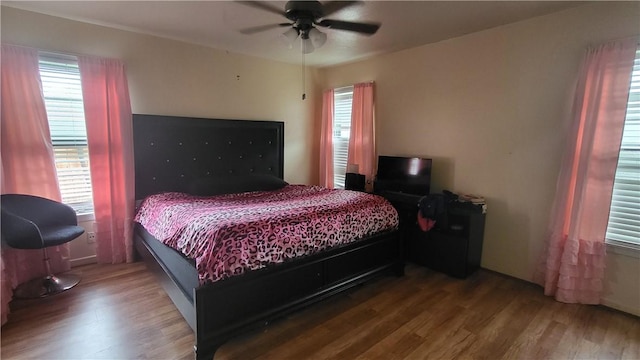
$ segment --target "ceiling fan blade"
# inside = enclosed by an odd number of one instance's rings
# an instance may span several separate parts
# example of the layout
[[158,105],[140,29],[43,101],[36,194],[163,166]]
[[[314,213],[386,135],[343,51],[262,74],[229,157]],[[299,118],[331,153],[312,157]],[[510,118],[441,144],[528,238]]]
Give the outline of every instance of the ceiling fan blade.
[[252,27],[248,28],[240,29],[239,32],[243,34],[249,35],[264,31],[273,29],[286,26],[291,26],[291,24],[287,23],[282,23],[278,24],[271,24]]
[[351,31],[369,35],[375,34],[382,24],[378,23],[370,23],[352,22],[326,19],[321,21],[317,23],[317,25],[334,29]]
[[278,15],[285,16],[285,12],[281,9],[269,3],[262,1],[236,1],[236,2],[247,6],[256,8],[269,12],[273,13]]
[[338,11],[351,6],[363,4],[363,1],[327,1],[323,3],[323,16],[328,16]]

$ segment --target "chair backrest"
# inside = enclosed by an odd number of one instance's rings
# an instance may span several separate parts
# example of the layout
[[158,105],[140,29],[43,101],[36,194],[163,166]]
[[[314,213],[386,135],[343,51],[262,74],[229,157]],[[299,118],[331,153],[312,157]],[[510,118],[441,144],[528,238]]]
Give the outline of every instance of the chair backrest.
[[0,208],[2,225],[1,229],[2,235],[2,239],[11,247],[23,249],[37,249],[45,246],[42,237],[41,231],[49,227],[70,225],[77,226],[77,217],[75,212],[70,206],[48,199],[36,196],[20,194],[4,194],[0,196]]
[[0,206],[2,210],[29,220],[42,227],[60,225],[77,225],[77,216],[73,208],[65,204],[49,199],[37,196],[22,194],[4,194],[0,196]]

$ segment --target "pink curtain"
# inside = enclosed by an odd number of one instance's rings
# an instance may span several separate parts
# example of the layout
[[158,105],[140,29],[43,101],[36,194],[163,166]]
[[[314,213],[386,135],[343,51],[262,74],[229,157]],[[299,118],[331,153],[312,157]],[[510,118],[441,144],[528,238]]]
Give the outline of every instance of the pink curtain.
[[[16,193],[34,195],[60,201],[61,197],[58,186],[53,151],[40,80],[37,50],[3,44],[1,62],[1,133],[0,172],[2,193]],[[6,322],[13,288],[21,283],[46,274],[42,250],[26,250],[12,249],[3,243],[0,261],[2,324]],[[63,272],[70,270],[69,255],[69,244],[48,249],[52,272]]]
[[330,188],[334,188],[333,157],[333,125],[334,103],[334,90],[330,89],[323,93],[321,136],[320,143],[320,185]]
[[134,183],[132,117],[127,81],[123,62],[116,60],[79,56],[78,61],[81,75],[90,158],[96,229],[96,252],[98,263],[116,263],[133,261],[133,235],[132,231],[134,210]]
[[360,173],[365,176],[369,185],[375,174],[375,146],[374,101],[374,83],[365,83],[355,84],[353,92],[351,128],[348,151],[348,159],[347,163],[357,165]]
[[605,238],[615,173],[623,129],[632,69],[638,39],[610,42],[588,50],[582,67],[574,101],[570,138],[563,158],[550,225],[550,235],[546,245],[546,253],[534,279],[544,287],[546,295],[554,296],[558,301],[570,303],[600,304],[605,263]]

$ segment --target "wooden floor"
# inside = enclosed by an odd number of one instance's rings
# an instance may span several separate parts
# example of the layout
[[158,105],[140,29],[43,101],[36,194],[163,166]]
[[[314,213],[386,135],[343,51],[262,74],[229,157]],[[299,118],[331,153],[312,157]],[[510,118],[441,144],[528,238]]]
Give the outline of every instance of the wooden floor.
[[[482,269],[467,280],[457,280],[418,266],[408,266],[406,276],[401,278],[382,278],[271,324],[262,331],[251,333],[227,343],[216,354],[216,359],[532,359],[640,359],[640,318],[597,306],[562,304],[542,295],[539,287]],[[73,290],[45,299],[14,301],[8,323],[1,330],[1,359],[192,359],[193,333],[164,292],[142,263],[121,265],[92,265],[74,269],[82,273],[83,281]]]

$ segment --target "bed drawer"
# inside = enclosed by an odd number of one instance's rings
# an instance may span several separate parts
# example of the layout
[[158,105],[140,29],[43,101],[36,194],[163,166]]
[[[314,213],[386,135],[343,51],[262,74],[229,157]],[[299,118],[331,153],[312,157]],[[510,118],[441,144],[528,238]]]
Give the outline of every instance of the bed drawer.
[[[196,295],[196,302],[199,295],[208,297],[208,306],[220,307],[228,310],[223,313],[213,310],[203,315],[204,326],[222,329],[243,325],[238,323],[238,319],[245,319],[249,322],[273,312],[277,311],[284,306],[288,306],[309,294],[316,292],[323,286],[322,263],[316,262],[284,271],[273,271],[269,275],[254,278],[248,277],[239,281],[241,277],[237,279],[228,279],[222,282],[220,287],[202,288],[203,292]],[[306,281],[299,281],[302,277]]]
[[326,261],[325,276],[325,283],[329,285],[339,282],[356,274],[363,274],[387,265],[391,265],[398,262],[401,252],[397,242],[387,240],[383,240],[371,244],[363,248],[343,253],[331,258]]

